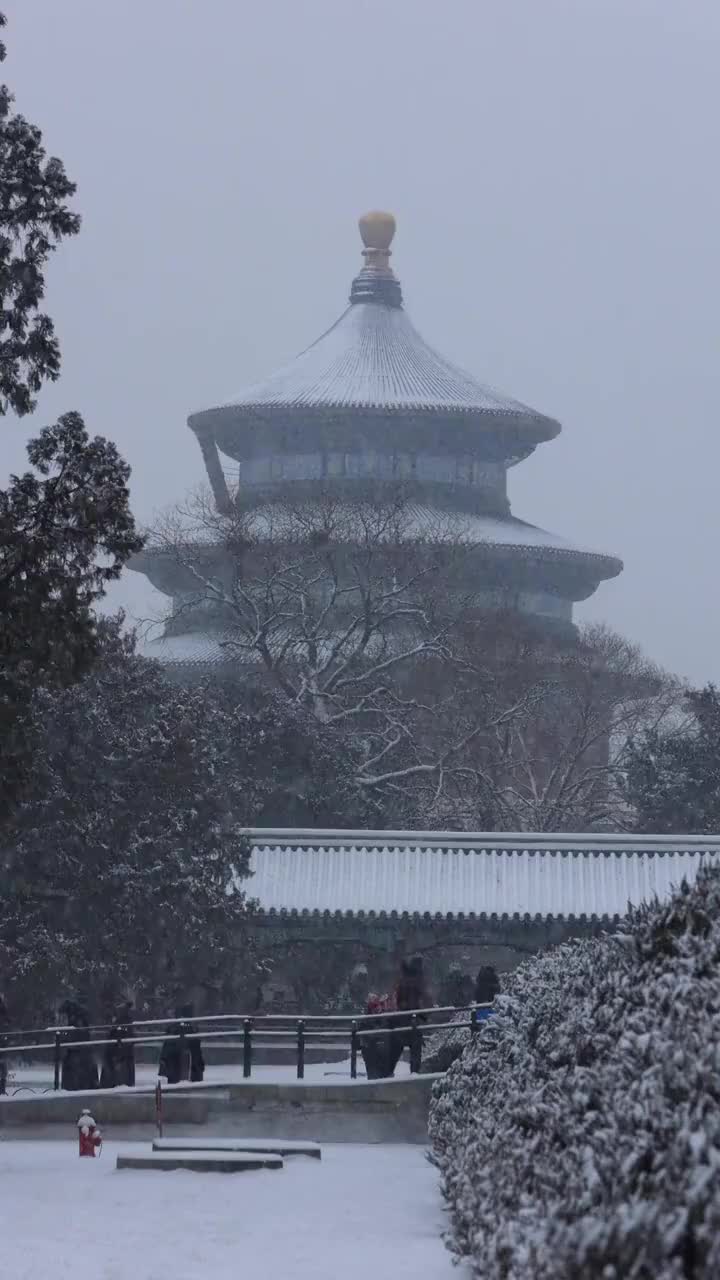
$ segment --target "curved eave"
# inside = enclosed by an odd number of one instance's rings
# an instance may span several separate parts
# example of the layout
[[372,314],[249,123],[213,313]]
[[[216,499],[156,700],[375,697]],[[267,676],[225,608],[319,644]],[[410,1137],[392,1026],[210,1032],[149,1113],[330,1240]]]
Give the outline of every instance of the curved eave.
[[425,423],[437,429],[440,423],[455,424],[470,435],[475,432],[482,436],[499,435],[512,444],[514,454],[527,455],[538,445],[556,438],[562,429],[560,423],[544,415],[507,410],[502,411],[455,406],[431,405],[418,402],[413,404],[279,400],[271,403],[229,403],[193,413],[188,418],[188,425],[200,439],[211,437],[228,456],[234,457],[244,434],[275,427],[285,430],[292,427],[327,429],[347,422],[360,429],[376,427],[381,422],[416,428]]
[[191,558],[197,566],[201,561],[210,572],[224,551],[219,544],[190,544],[167,550],[146,548],[132,555],[126,566],[129,570],[145,575],[153,587],[164,594],[172,595],[178,590],[191,590],[197,586],[197,581],[187,566]]
[[[483,552],[496,561],[512,562],[519,557],[540,564],[563,564],[575,570],[585,570],[594,584],[617,577],[623,570],[623,561],[615,557],[589,550],[578,550],[572,547],[539,547],[533,544],[513,543],[499,544],[489,540],[465,544],[466,552]],[[186,578],[190,589],[195,582],[175,550],[142,550],[129,559],[127,567],[134,572],[143,573],[158,590],[170,594]],[[193,549],[193,554],[208,563],[216,563],[228,554],[222,544],[209,544]]]
[[[577,581],[578,576],[587,578],[586,595],[592,594],[599,583],[616,577],[622,572],[623,564],[620,559],[603,553],[568,547],[509,541],[501,543],[489,539],[467,540],[460,548],[469,554],[482,552],[486,558],[500,564],[510,564],[520,558],[527,563],[567,568]],[[191,589],[197,583],[183,561],[183,549],[161,550],[146,549],[132,556],[127,567],[146,576],[155,588],[169,595],[180,589]],[[219,563],[228,553],[220,542],[185,548],[185,556],[200,559],[208,566]],[[577,600],[587,597],[574,591],[570,598]]]

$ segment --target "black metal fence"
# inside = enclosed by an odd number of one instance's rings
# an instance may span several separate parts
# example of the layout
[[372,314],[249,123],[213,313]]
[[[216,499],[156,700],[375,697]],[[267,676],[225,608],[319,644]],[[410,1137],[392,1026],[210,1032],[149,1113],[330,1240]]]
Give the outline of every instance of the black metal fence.
[[[423,1037],[445,1029],[467,1027],[474,1035],[480,1023],[479,1013],[491,1005],[474,1004],[428,1008],[405,1013],[397,1012],[350,1015],[221,1014],[180,1019],[174,1016],[129,1022],[121,1028],[104,1024],[84,1028],[51,1026],[41,1030],[4,1032],[0,1045],[0,1093],[6,1092],[7,1062],[19,1059],[38,1061],[39,1054],[51,1060],[53,1074],[53,1090],[60,1090],[63,1055],[69,1049],[99,1050],[107,1047],[161,1045],[169,1041],[179,1041],[180,1059],[185,1060],[192,1042],[199,1040],[206,1044],[234,1037],[240,1048],[244,1079],[251,1078],[255,1050],[272,1045],[295,1046],[296,1074],[299,1081],[305,1077],[306,1046],[334,1042],[335,1047],[346,1041],[350,1059],[350,1077],[357,1079],[358,1056],[365,1041],[384,1036],[403,1036],[409,1048],[411,1073],[421,1072]],[[70,1039],[72,1031],[81,1031],[90,1038]],[[159,1029],[178,1026],[177,1033]],[[457,1017],[463,1013],[468,1015],[465,1021]]]

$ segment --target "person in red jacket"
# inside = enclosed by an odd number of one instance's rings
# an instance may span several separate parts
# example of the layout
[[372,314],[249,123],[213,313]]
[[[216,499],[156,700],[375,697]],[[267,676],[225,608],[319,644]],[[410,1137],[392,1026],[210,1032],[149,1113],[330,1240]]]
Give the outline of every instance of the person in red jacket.
[[[388,1075],[388,1062],[390,1037],[388,1033],[359,1039],[368,1079],[380,1079]],[[364,1011],[369,1015],[384,1014],[396,1008],[394,995],[383,995],[369,993]],[[360,1025],[360,1031],[386,1031],[389,1020],[382,1018],[364,1020]]]

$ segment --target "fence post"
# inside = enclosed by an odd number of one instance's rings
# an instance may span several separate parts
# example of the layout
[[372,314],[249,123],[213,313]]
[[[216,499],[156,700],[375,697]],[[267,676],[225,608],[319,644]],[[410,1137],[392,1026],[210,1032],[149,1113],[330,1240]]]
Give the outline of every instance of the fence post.
[[251,1075],[252,1059],[252,1019],[245,1019],[243,1025],[243,1077],[248,1079]]
[[[122,1054],[122,1041],[123,1039],[122,1028],[119,1023],[116,1027],[103,1028],[103,1039],[109,1033],[109,1038],[113,1038],[115,1042],[114,1054],[115,1072],[119,1067]],[[133,1046],[131,1046],[131,1053],[133,1050]],[[130,1035],[133,1035],[131,1030]]]
[[410,1048],[410,1073],[420,1073],[422,1051],[422,1034],[418,1020],[417,1015],[412,1014]]
[[300,1019],[297,1024],[297,1079],[304,1079],[305,1057],[305,1024],[304,1020]]
[[182,1020],[179,1025],[179,1047],[180,1069],[180,1080],[190,1080],[190,1062],[189,1051],[187,1043],[187,1025]]
[[477,1006],[473,1006],[471,1010],[471,1017],[470,1022],[471,1032],[471,1036],[475,1036],[478,1030]]
[[55,1032],[54,1055],[54,1091],[58,1091],[60,1087],[61,1049],[61,1037],[60,1032]]
[[155,1094],[156,1124],[157,1134],[158,1138],[162,1138],[163,1134],[162,1099],[162,1086],[161,1077],[158,1076],[156,1085]]
[[350,1066],[350,1071],[351,1079],[357,1079],[357,1074],[358,1037],[358,1030],[357,1021],[353,1020],[351,1024]]
[[127,1065],[129,1078],[128,1083],[134,1088],[136,1081],[135,1043],[134,1042],[135,1037],[134,1022],[130,1021],[127,1029],[129,1034],[130,1043],[128,1049]]

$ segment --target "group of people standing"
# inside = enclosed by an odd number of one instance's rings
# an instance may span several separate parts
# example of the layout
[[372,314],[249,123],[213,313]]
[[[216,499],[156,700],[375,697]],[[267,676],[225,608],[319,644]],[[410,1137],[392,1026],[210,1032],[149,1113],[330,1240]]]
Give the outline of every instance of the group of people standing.
[[[61,1089],[71,1091],[102,1089],[135,1085],[135,1045],[130,1042],[137,1034],[133,1026],[133,1007],[128,1001],[118,1009],[100,1038],[105,1040],[99,1070],[91,1039],[90,1022],[87,1010],[76,1000],[66,1000],[59,1010],[69,1024],[60,1037],[63,1048],[61,1067]],[[168,1083],[175,1084],[184,1080],[203,1081],[205,1067],[200,1039],[193,1035],[192,1024],[184,1020],[192,1017],[192,1006],[186,1006],[175,1011],[177,1020],[166,1027],[157,1073],[167,1078]]]
[[90,1020],[86,1008],[77,1000],[66,1000],[60,1007],[59,1012],[66,1019],[67,1027],[61,1034],[62,1055],[61,1062],[61,1089],[71,1091],[82,1091],[113,1088],[120,1085],[134,1086],[135,1082],[135,1068],[134,1045],[126,1041],[133,1036],[133,1009],[129,1002],[124,1003],[116,1012],[109,1027],[100,1036],[108,1041],[102,1048],[101,1064],[99,1070],[91,1038]]
[[[433,1001],[426,981],[422,956],[417,955],[402,962],[399,980],[393,991],[383,996],[372,994],[368,997],[365,1012],[370,1015],[392,1014],[373,1021],[365,1019],[361,1027],[360,1043],[368,1080],[392,1077],[404,1050],[412,1047],[413,1014],[417,1023],[427,1023],[427,1013],[417,1011],[433,1008]],[[473,1003],[486,1007],[477,1010],[477,1017],[483,1020],[492,1014],[492,1004],[500,988],[497,970],[492,966],[484,966],[479,970],[474,984],[460,972],[459,966],[452,966],[448,978],[453,980],[454,990],[448,991],[448,980],[443,985],[441,1005],[464,1006]],[[383,1032],[363,1038],[362,1031]]]
[[[102,1028],[98,1039],[104,1041],[99,1068],[87,1009],[76,999],[67,999],[59,1009],[68,1024],[61,1034],[61,1089],[74,1092],[135,1085],[135,1041],[134,1011],[131,1002],[124,1002],[116,1011],[109,1027]],[[392,991],[384,995],[369,994],[365,1002],[365,1017],[360,1027],[360,1047],[369,1080],[392,1077],[404,1050],[413,1046],[413,1021],[427,1023],[427,1011],[433,1007],[421,955],[402,961],[398,982]],[[175,1019],[165,1029],[157,1073],[171,1084],[203,1081],[205,1066],[200,1037],[192,1028],[193,1006],[185,1005],[175,1010]],[[440,986],[440,1007],[465,1007],[473,1003],[482,1006],[475,1015],[481,1019],[491,1015],[493,1002],[499,990],[498,973],[493,966],[482,966],[474,981],[453,964]],[[0,995],[0,1047],[7,1043],[10,1021],[4,1001]],[[357,982],[353,994],[359,1002],[363,985],[368,983],[365,965],[357,967]],[[0,1054],[0,1093],[4,1093],[7,1074],[6,1055]],[[364,1038],[366,1030],[379,1033]]]

